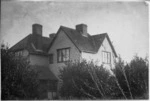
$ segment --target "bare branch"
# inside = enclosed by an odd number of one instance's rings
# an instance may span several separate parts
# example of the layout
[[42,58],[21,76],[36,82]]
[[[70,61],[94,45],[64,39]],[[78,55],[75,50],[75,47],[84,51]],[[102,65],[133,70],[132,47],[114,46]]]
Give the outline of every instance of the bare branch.
[[122,71],[125,78],[125,80],[127,84],[129,91],[131,99],[133,99],[132,93],[130,87],[126,74],[124,70],[124,68],[122,68]]
[[96,97],[88,93],[81,87],[81,89],[79,90],[83,91],[81,92],[88,96],[94,98],[92,99],[96,99]]
[[84,85],[89,88],[93,90],[97,90],[97,89],[90,86],[85,82],[84,81]]
[[101,84],[101,82],[98,78],[95,72],[95,68],[93,72],[96,79],[96,80],[100,86],[105,96],[105,92]]
[[104,98],[104,96],[99,87],[98,84],[94,78],[91,72],[88,70],[89,73],[92,79],[98,90],[102,97],[103,96]]
[[123,90],[120,85],[115,75],[114,75],[116,83],[120,90],[125,99],[127,99],[126,95],[125,95]]
[[83,82],[83,80],[80,80],[85,86],[92,90],[97,90],[97,89],[88,85],[87,82]]
[[96,97],[88,93],[81,87],[81,89],[79,89],[79,88],[76,84],[74,80],[72,78],[72,81],[75,87],[79,90],[84,94],[92,98],[92,99],[96,99]]

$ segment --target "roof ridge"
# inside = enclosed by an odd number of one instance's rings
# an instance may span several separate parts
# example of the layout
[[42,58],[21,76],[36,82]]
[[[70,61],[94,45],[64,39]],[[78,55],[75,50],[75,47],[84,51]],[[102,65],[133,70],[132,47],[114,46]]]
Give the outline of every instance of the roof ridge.
[[70,30],[74,30],[77,31],[75,29],[68,27],[60,25],[62,26],[59,27],[63,28],[72,29]]
[[49,37],[43,36],[41,37],[45,38],[50,39]]
[[[69,35],[66,31],[66,29],[65,31],[62,27],[74,30],[72,28],[64,27],[65,26],[60,26],[60,29],[61,27],[64,32],[65,32],[68,37],[74,44],[77,48],[77,50],[78,48],[80,52],[81,50],[78,46],[77,44],[76,46],[76,43]],[[74,31],[76,31],[75,29]]]
[[103,33],[92,35],[91,34],[92,38],[94,36],[100,35],[104,35],[108,33],[106,32],[107,33]]
[[[70,29],[71,30],[79,32],[77,30],[69,27],[63,26],[59,26],[62,28]],[[87,32],[88,36],[92,36],[88,33]]]

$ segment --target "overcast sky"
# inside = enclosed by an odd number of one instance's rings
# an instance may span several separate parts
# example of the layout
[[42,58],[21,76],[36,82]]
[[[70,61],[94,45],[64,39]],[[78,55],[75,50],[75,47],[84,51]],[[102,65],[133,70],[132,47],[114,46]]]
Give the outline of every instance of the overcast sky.
[[38,23],[43,25],[43,36],[47,36],[51,33],[56,33],[60,26],[61,25],[69,27],[74,28],[76,24],[85,23],[88,27],[88,33],[92,35],[103,33],[107,32],[114,46],[117,53],[121,55],[122,58],[126,61],[130,61],[136,53],[140,56],[145,57],[148,53],[149,40],[148,27],[148,5],[143,2],[54,2],[46,1],[42,2],[24,1],[1,1],[1,28],[2,28],[1,33],[1,37],[4,42],[8,42],[10,47],[15,44],[26,36],[32,32],[32,24]]

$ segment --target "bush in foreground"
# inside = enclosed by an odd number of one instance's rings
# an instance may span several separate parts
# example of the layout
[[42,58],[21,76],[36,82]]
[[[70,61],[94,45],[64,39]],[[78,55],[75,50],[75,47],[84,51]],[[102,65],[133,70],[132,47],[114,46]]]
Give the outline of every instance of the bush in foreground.
[[116,65],[114,70],[112,70],[114,74],[111,74],[102,66],[93,65],[95,64],[92,62],[88,63],[85,61],[80,62],[82,63],[75,62],[77,63],[69,63],[62,71],[61,69],[61,73],[60,77],[63,82],[60,91],[61,97],[67,99],[148,99],[148,60],[135,56],[135,57],[130,63],[125,65],[122,59],[120,57],[118,62],[116,62]]
[[120,62],[116,63],[115,74],[122,88],[125,93],[126,97],[129,99],[148,99],[148,62],[147,58],[145,59],[141,58],[137,56],[135,56],[131,61],[131,62],[125,65],[122,59],[120,58],[119,57],[119,61]]
[[33,70],[30,68],[29,64],[25,58],[15,56],[14,53],[8,51],[8,48],[4,45],[2,45],[1,48],[1,85],[2,89],[1,98],[4,100],[24,99],[33,99],[38,98],[38,84],[37,73]]
[[[61,96],[70,99],[70,98],[83,99],[101,99],[110,98],[110,99],[120,95],[121,92],[117,86],[116,81],[114,76],[110,75],[110,73],[105,69],[101,66],[95,66],[93,62],[89,63],[85,62],[87,61],[83,61],[80,63],[69,63],[61,72],[61,73],[60,77],[63,82],[60,93],[61,93]],[[115,94],[114,92],[115,90]]]

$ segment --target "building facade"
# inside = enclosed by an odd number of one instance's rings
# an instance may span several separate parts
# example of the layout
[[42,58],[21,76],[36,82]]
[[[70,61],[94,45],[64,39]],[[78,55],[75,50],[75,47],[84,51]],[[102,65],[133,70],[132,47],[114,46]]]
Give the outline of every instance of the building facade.
[[[39,67],[38,68],[38,70],[42,71],[42,75],[41,73],[39,79],[43,82],[48,82],[45,84],[54,85],[52,86],[58,85],[59,77],[59,70],[64,68],[66,62],[70,61],[75,62],[73,61],[79,62],[83,60],[92,61],[93,61],[98,65],[102,65],[108,69],[113,68],[114,68],[114,60],[116,59],[117,55],[115,50],[113,46],[107,33],[105,33],[94,35],[89,35],[87,25],[83,24],[79,24],[75,26],[75,29],[62,26],[60,26],[60,27],[56,34],[54,33],[50,34],[50,37],[43,37],[42,34],[42,25],[37,24],[33,24],[32,27],[32,34],[30,34],[12,47],[9,49],[16,53],[16,55],[21,55],[25,57],[27,57],[30,62],[30,65]],[[46,93],[49,98],[50,99],[51,99],[57,95],[57,89],[53,90],[50,90]]]

